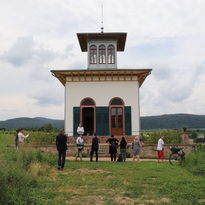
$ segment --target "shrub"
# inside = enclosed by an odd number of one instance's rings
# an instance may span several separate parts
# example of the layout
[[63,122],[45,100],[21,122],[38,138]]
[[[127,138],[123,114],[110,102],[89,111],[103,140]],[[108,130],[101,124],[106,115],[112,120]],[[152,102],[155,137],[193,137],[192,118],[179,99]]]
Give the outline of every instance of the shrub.
[[17,204],[37,204],[43,204],[44,199],[42,196],[38,196],[38,189],[42,185],[38,181],[37,176],[47,176],[50,169],[50,165],[56,164],[56,155],[49,153],[43,153],[39,150],[20,150],[8,149],[1,147],[0,152],[0,165],[1,169],[0,170],[0,204],[6,204],[10,205]]
[[186,169],[193,173],[194,174],[198,175],[202,175],[205,176],[205,146],[201,145],[203,146],[200,146],[196,148],[191,152],[190,152],[186,158],[185,165]]
[[25,143],[30,144],[43,145],[54,144],[55,142],[56,137],[57,133],[58,132],[50,132],[36,131],[32,131],[30,132],[29,130],[29,134],[30,134],[28,138],[26,138]]
[[194,141],[196,143],[205,143],[205,138],[195,138]]
[[181,143],[181,130],[161,130],[153,132],[149,131],[147,132],[148,131],[143,132],[142,136],[142,140],[149,143],[154,144],[156,144],[160,136],[164,135],[165,137],[164,141],[165,141],[166,144],[173,143],[177,144],[180,143]]

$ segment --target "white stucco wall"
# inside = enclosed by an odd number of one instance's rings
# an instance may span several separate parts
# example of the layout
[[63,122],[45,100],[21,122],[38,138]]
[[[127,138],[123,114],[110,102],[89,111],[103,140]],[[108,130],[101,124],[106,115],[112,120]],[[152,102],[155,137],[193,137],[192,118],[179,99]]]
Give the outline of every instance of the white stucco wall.
[[96,102],[96,106],[109,106],[110,100],[114,97],[119,97],[123,99],[126,106],[131,106],[132,114],[132,135],[136,135],[139,134],[140,127],[139,104],[139,85],[137,81],[127,82],[123,81],[119,82],[111,82],[67,82],[65,86],[65,132],[70,135],[73,135],[73,107],[79,107],[82,99],[88,97],[92,98]]

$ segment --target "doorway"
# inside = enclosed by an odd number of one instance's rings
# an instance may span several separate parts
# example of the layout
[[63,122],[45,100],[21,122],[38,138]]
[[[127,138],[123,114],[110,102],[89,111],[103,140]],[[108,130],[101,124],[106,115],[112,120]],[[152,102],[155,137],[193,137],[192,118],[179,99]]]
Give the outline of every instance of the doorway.
[[92,98],[86,97],[88,98],[84,98],[81,102],[81,121],[80,119],[82,126],[83,124],[84,130],[84,134],[87,135],[93,135],[91,134],[95,133],[95,124],[96,126],[95,117],[95,110],[96,106],[95,102]]
[[110,103],[110,121],[111,135],[123,135],[124,133],[124,102],[119,98],[113,98]]
[[82,122],[86,136],[87,134],[92,135],[94,132],[94,108],[90,107],[86,107],[82,108]]

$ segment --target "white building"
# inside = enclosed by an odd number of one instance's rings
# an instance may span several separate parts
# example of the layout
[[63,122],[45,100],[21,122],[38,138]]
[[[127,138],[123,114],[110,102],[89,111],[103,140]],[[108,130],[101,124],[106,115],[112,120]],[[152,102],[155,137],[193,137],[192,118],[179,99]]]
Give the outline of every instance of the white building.
[[82,52],[88,52],[87,58],[88,60],[87,69],[77,70],[51,70],[52,74],[65,86],[65,132],[71,136],[77,136],[76,130],[80,122],[83,124],[86,133],[91,134],[95,132],[98,136],[121,135],[139,135],[140,126],[139,89],[146,77],[151,73],[151,69],[117,69],[117,51],[124,51],[127,33],[104,33],[79,33],[77,34]]

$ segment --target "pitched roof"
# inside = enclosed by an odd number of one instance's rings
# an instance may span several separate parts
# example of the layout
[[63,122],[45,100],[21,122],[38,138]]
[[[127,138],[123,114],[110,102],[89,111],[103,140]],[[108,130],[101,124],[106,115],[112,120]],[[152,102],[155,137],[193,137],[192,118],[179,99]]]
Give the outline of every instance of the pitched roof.
[[77,33],[77,35],[82,52],[86,52],[87,50],[87,43],[89,39],[96,38],[105,38],[103,39],[109,38],[113,38],[117,40],[117,51],[124,51],[125,44],[126,40],[127,33],[113,32],[115,33],[111,32],[113,33]]

